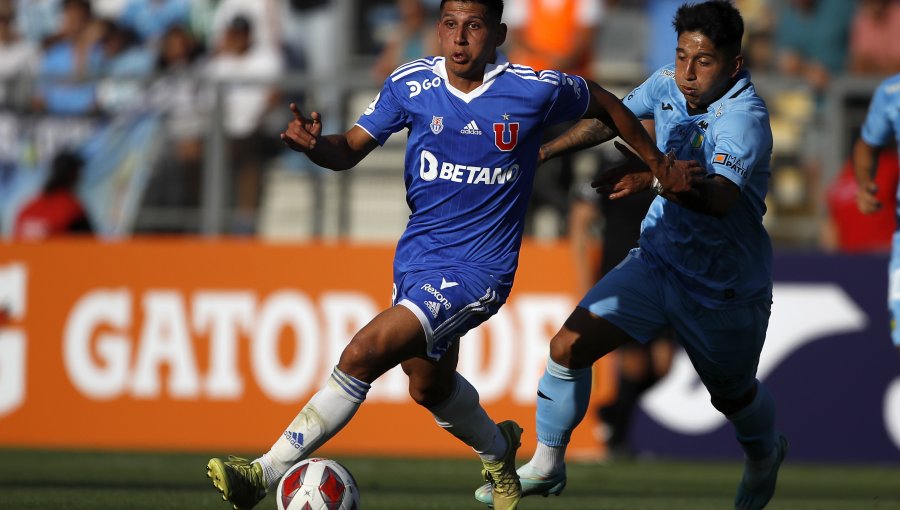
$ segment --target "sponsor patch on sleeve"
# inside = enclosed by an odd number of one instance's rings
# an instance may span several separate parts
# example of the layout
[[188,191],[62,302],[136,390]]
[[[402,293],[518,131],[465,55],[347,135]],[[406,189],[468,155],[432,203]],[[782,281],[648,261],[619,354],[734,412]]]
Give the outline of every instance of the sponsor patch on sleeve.
[[714,164],[718,164],[730,169],[742,177],[746,177],[746,167],[744,162],[738,158],[728,153],[715,153],[712,162]]

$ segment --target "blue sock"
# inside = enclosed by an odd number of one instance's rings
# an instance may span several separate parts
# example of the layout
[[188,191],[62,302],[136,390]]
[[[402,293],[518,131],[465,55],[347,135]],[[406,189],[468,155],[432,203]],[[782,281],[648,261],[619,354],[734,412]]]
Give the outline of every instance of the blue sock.
[[568,444],[572,432],[584,417],[588,407],[592,383],[591,368],[571,369],[558,364],[548,357],[546,370],[538,385],[537,412],[537,437],[539,442],[552,447],[564,446]]
[[763,384],[757,381],[757,392],[753,401],[745,408],[727,417],[735,427],[736,437],[743,449],[748,459],[756,461],[766,459],[774,451],[776,436],[774,425],[775,417],[775,399]]

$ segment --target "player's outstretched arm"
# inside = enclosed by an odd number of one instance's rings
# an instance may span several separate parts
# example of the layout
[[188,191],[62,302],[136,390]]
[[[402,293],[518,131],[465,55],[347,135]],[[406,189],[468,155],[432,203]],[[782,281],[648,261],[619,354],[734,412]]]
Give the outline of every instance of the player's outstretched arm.
[[615,132],[598,119],[591,118],[581,120],[557,137],[545,143],[540,147],[539,162],[541,163],[560,156],[595,146],[610,140],[616,136]]
[[[656,191],[669,200],[694,211],[718,217],[724,216],[740,198],[740,188],[728,179],[718,175],[711,175],[704,178],[697,175],[691,181],[691,187],[687,190],[676,193],[664,189]],[[607,194],[612,199],[618,199],[645,190],[652,185],[653,177],[645,163],[621,143],[615,141],[615,146],[623,155],[625,159],[624,163],[608,170],[590,184],[600,192]],[[676,164],[687,163],[676,160]],[[691,169],[684,171],[695,172]]]
[[587,80],[591,96],[591,100],[584,117],[598,120],[629,144],[648,166],[651,173],[668,192],[677,193],[690,190],[694,179],[705,172],[697,162],[681,162],[667,156],[660,151],[637,117],[615,96],[594,82]]
[[646,169],[656,177],[665,189],[674,192],[690,190],[691,182],[695,177],[705,172],[696,162],[675,161],[663,154],[637,118],[619,99],[592,81],[587,80],[591,96],[591,100],[583,119],[557,138],[543,145],[540,150],[539,159],[542,162],[558,156],[597,145],[619,136],[635,149],[640,157],[647,165]]
[[869,145],[860,138],[858,138],[854,145],[853,152],[853,161],[855,176],[857,184],[856,200],[859,210],[865,214],[870,214],[879,210],[882,205],[876,195],[878,188],[874,180],[877,170],[877,163],[878,153],[880,149]]
[[374,149],[379,144],[364,130],[355,125],[344,134],[321,135],[322,124],[321,117],[317,112],[313,112],[308,119],[301,113],[295,103],[291,103],[290,108],[294,116],[287,128],[280,136],[282,141],[290,148],[296,151],[304,153],[317,165],[334,170],[345,170],[353,167]]

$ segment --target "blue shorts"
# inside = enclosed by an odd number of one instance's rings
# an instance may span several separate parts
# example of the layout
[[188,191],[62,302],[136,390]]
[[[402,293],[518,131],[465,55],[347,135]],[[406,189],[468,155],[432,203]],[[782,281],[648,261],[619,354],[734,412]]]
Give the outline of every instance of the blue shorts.
[[497,312],[508,296],[512,286],[511,282],[501,282],[489,274],[469,269],[463,270],[438,268],[417,270],[395,275],[392,303],[406,307],[419,318],[426,335],[426,353],[429,358],[437,360],[464,334],[482,323]]
[[653,265],[642,259],[638,248],[598,282],[578,305],[609,321],[643,344],[651,340],[669,325],[675,330],[677,339],[684,348],[700,378],[711,394],[718,397],[735,398],[742,395],[754,386],[760,354],[764,343],[771,305],[767,302],[744,304],[726,309],[713,309],[702,306],[689,295],[678,282],[662,268]]
[[893,245],[888,270],[888,307],[890,314],[890,323],[891,337],[894,345],[900,347],[900,332],[897,327],[897,322],[900,317],[900,233],[895,233],[893,237]]

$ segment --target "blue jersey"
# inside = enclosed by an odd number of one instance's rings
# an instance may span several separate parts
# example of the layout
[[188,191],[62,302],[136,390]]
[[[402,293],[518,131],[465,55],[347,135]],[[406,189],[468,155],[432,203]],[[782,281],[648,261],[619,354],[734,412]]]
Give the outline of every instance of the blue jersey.
[[[882,147],[893,141],[900,143],[900,73],[883,81],[877,89],[869,107],[867,116],[861,130],[861,138],[867,144],[874,147]],[[896,213],[900,219],[900,187],[898,187],[897,194],[898,199]],[[896,249],[896,241],[894,253],[900,253]],[[900,222],[898,222],[898,231],[900,231]]]
[[674,64],[663,67],[627,96],[624,102],[640,119],[655,119],[657,146],[664,152],[674,152],[678,160],[696,160],[705,166],[708,175],[715,174],[725,177],[741,189],[741,197],[725,217],[719,218],[692,211],[660,197],[654,200],[641,226],[640,248],[650,259],[671,270],[691,295],[706,306],[717,308],[771,298],[771,242],[761,220],[767,208],[764,202],[770,176],[770,165],[773,143],[767,107],[755,90],[746,71],[741,72],[732,88],[703,111],[689,111],[684,97],[674,81]]
[[499,53],[497,63],[487,66],[482,85],[466,94],[449,85],[443,57],[420,59],[401,66],[386,80],[382,90],[356,123],[382,145],[392,133],[404,128],[408,130],[404,178],[411,216],[396,249],[394,271],[400,273],[430,267],[476,267],[510,283],[517,266],[526,210],[531,192],[539,147],[545,126],[581,117],[587,109],[589,95],[586,82],[582,78],[555,71],[536,72],[528,67],[511,64]]

